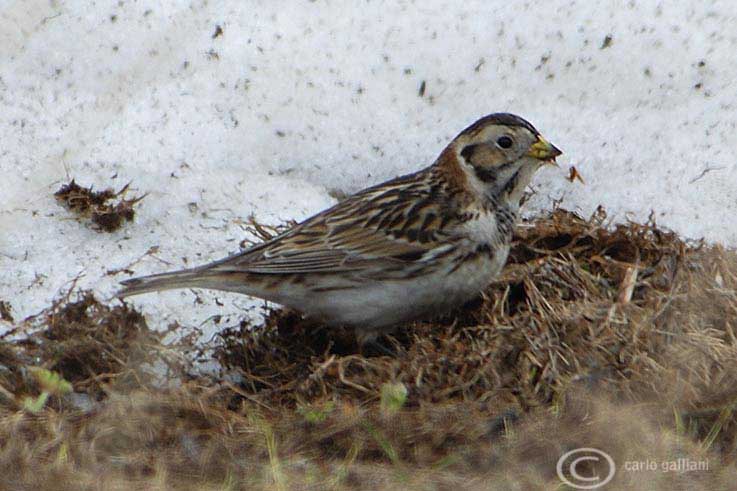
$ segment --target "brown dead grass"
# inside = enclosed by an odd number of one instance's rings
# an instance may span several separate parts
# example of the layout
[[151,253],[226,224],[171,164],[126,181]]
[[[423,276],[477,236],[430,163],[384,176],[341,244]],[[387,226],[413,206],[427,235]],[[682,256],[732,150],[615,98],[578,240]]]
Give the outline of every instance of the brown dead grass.
[[[141,316],[126,305],[106,307],[87,294],[58,302],[40,317],[17,324],[18,332],[33,326],[37,331],[24,341],[0,341],[0,463],[8,489],[561,489],[554,465],[562,454],[577,447],[595,447],[610,453],[619,469],[608,489],[732,489],[737,472],[737,343],[733,330],[737,311],[737,255],[719,248],[688,244],[651,223],[606,227],[603,211],[586,221],[560,209],[551,215],[520,226],[506,273],[480,299],[449,315],[407,325],[389,340],[398,353],[395,357],[361,357],[348,334],[310,327],[292,312],[272,311],[263,326],[236,325],[222,331],[214,350],[226,373],[215,378],[196,374],[189,365],[171,365],[173,347],[162,347]],[[21,409],[20,399],[39,390],[27,371],[34,364],[57,371],[74,385],[75,394],[53,398],[39,415]],[[709,462],[708,471],[663,472],[659,465],[681,458]],[[407,399],[398,409],[381,398],[388,384],[406,389]],[[161,367],[178,370],[179,385],[161,385]],[[626,471],[627,461],[654,461],[659,470]]]
[[69,183],[62,185],[54,195],[57,201],[63,206],[81,218],[89,219],[96,231],[112,232],[121,228],[125,221],[133,221],[135,214],[134,205],[143,199],[145,195],[129,199],[123,198],[129,189],[130,183],[126,185],[116,193],[110,188],[100,191],[94,191],[92,187],[82,187],[72,179]]

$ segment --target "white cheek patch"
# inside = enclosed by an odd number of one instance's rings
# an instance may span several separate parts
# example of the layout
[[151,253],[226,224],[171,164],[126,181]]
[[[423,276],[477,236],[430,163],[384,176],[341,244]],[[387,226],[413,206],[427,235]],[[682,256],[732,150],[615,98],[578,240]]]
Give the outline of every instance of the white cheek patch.
[[490,187],[494,187],[494,183],[490,184],[480,180],[475,171],[474,167],[468,164],[464,163],[464,170],[467,175],[467,179],[473,193],[478,196],[483,196],[487,194],[490,188]]

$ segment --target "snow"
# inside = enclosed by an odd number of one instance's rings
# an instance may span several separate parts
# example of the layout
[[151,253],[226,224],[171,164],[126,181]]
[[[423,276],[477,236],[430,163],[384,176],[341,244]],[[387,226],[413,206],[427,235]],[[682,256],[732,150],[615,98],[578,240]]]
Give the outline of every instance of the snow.
[[[17,319],[40,311],[79,274],[77,285],[109,298],[127,274],[107,272],[129,266],[139,275],[211,261],[237,250],[248,215],[272,224],[305,218],[335,202],[334,191],[349,192],[428,165],[455,134],[486,112],[509,111],[522,115],[565,152],[559,169],[544,170],[535,181],[536,194],[526,210],[533,214],[561,197],[563,206],[588,215],[601,203],[615,221],[646,218],[654,209],[658,222],[685,235],[736,246],[737,240],[737,190],[736,32],[737,5],[734,1],[690,2],[551,0],[547,2],[471,1],[364,2],[262,0],[45,2],[4,0],[0,16],[0,299],[10,302]],[[52,193],[72,176],[83,185],[120,188],[130,181],[137,194],[147,193],[134,222],[111,234],[101,234],[81,224],[55,202]],[[232,294],[176,291],[137,297],[131,301],[144,310],[151,325],[203,325],[208,336],[219,328],[211,316],[258,312],[259,301]],[[587,184],[570,183],[564,178],[570,165],[576,165]]]

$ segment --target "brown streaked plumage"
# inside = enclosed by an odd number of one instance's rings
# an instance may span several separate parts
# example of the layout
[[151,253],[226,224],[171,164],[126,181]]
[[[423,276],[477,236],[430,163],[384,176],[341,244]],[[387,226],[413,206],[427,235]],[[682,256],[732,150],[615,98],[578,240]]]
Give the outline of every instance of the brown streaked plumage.
[[167,289],[193,287],[233,291],[262,298],[291,307],[328,324],[354,326],[359,341],[366,342],[402,322],[447,310],[472,298],[491,282],[506,262],[512,230],[524,189],[540,166],[560,155],[560,151],[542,138],[532,125],[518,116],[500,113],[484,117],[461,132],[441,153],[432,166],[363,190],[332,207],[310,218],[271,240],[218,261],[195,268],[126,280],[120,297]]

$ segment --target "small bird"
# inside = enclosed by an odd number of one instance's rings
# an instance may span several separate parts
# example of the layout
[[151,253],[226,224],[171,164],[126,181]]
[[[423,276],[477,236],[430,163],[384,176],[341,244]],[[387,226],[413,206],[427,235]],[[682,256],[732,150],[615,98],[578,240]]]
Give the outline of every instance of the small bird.
[[543,138],[529,122],[513,114],[495,113],[479,119],[457,135],[429,167],[362,190],[331,207],[311,217],[272,239],[217,261],[194,268],[126,280],[117,296],[124,297],[155,291],[182,288],[203,288],[235,292],[260,298],[290,307],[323,324],[353,328],[360,346],[371,343],[403,322],[448,311],[474,298],[494,280],[506,262],[513,230],[525,188],[541,165],[554,164],[561,151]]

